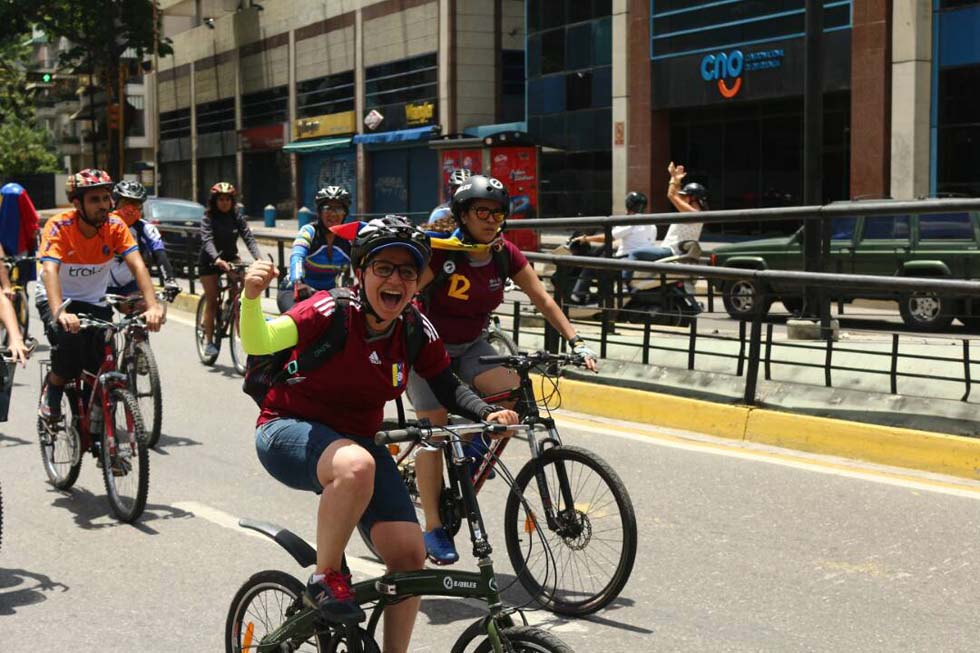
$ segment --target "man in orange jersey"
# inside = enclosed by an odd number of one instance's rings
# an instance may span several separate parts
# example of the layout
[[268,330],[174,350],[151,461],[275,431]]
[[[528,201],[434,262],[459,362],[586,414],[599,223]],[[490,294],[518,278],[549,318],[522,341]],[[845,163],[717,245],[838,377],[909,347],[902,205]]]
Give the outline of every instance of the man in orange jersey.
[[[163,321],[163,309],[157,302],[150,276],[139,254],[137,245],[124,222],[119,217],[110,217],[112,180],[103,170],[85,169],[69,177],[67,184],[67,195],[75,208],[49,220],[44,228],[38,258],[40,278],[36,288],[36,301],[51,347],[51,368],[48,376],[47,395],[40,408],[41,416],[53,422],[60,419],[64,383],[81,373],[82,368],[97,369],[102,359],[102,342],[93,338],[91,333],[81,333],[78,312],[105,320],[112,319],[112,310],[104,301],[113,256],[121,255],[131,270],[148,308],[143,315],[150,331],[158,331]],[[65,300],[72,300],[68,306],[63,306]]]

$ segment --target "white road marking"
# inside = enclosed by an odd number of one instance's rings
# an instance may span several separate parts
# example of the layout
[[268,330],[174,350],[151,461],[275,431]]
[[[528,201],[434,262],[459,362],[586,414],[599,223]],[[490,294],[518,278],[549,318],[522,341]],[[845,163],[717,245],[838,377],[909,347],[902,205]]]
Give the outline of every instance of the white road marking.
[[561,425],[590,431],[651,445],[778,465],[806,471],[971,499],[980,501],[980,483],[954,477],[929,478],[917,477],[897,468],[883,468],[879,469],[859,468],[860,462],[840,459],[824,460],[806,454],[724,439],[698,434],[666,429],[656,430],[646,425],[636,425],[625,422],[621,428],[581,415],[575,416],[556,414],[556,422]]

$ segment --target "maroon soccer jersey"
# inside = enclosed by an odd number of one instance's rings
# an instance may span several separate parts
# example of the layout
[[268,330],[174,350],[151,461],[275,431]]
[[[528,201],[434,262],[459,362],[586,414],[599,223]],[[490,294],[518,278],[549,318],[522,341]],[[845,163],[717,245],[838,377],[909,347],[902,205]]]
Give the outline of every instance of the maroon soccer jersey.
[[[442,285],[431,290],[427,315],[435,326],[440,336],[446,343],[455,344],[467,343],[479,338],[488,321],[491,314],[503,301],[505,280],[500,274],[492,257],[485,261],[474,262],[464,255],[454,255],[446,250],[435,249],[429,265],[434,275],[438,275],[448,261],[453,268]],[[519,249],[509,241],[503,240],[504,246],[510,258],[509,276],[513,277],[528,265],[527,259]]]
[[[270,388],[261,410],[258,425],[281,416],[320,422],[342,434],[372,438],[381,425],[385,403],[398,397],[404,392],[408,377],[404,317],[399,317],[388,335],[369,341],[363,313],[358,301],[352,297],[348,309],[348,333],[343,351],[335,353],[318,367],[305,373],[305,380],[294,384],[278,384]],[[336,303],[328,292],[322,291],[295,305],[286,313],[296,324],[298,331],[298,345],[291,356],[290,360],[323,334],[333,319],[340,319],[335,315]],[[414,369],[423,378],[433,378],[450,365],[442,340],[431,323],[423,317],[421,326],[428,340],[414,363]]]

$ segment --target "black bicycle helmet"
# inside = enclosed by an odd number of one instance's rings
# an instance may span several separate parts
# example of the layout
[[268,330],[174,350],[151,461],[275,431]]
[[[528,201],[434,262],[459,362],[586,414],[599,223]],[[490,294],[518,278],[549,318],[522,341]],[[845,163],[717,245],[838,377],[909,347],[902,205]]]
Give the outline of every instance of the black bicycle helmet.
[[706,204],[707,200],[707,191],[704,186],[696,182],[687,183],[678,194],[682,195],[686,195],[697,198],[702,205]]
[[453,195],[451,206],[451,211],[454,218],[459,222],[463,213],[467,210],[471,202],[481,199],[492,200],[500,204],[505,214],[509,215],[510,203],[508,194],[503,184],[495,178],[481,175],[472,175]]
[[383,249],[394,246],[408,248],[413,254],[420,270],[425,269],[431,256],[431,245],[429,236],[424,232],[413,225],[406,217],[395,215],[387,215],[382,218],[376,218],[360,226],[351,246],[351,264],[354,269],[363,269],[374,255]]
[[112,193],[113,201],[117,203],[121,197],[134,200],[141,203],[145,202],[147,198],[147,192],[144,186],[140,182],[129,180],[124,180],[117,183],[113,188]]
[[644,193],[633,191],[628,193],[625,199],[625,206],[628,212],[641,213],[647,209],[648,199]]
[[318,190],[314,199],[318,212],[323,205],[329,202],[339,202],[344,206],[345,210],[349,210],[351,199],[350,193],[342,186],[331,185]]

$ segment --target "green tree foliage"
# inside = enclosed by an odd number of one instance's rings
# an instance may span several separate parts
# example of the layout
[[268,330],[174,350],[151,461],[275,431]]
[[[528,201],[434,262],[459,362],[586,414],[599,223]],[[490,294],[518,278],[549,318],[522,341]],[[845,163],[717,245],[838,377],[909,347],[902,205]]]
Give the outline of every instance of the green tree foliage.
[[51,150],[50,138],[45,132],[26,122],[9,118],[0,123],[0,170],[6,176],[12,176],[48,172],[56,172],[60,170],[57,158]]
[[34,97],[37,91],[27,91],[26,71],[30,63],[31,48],[27,43],[29,36],[19,34],[0,40],[0,123],[5,122],[9,119],[24,122],[32,121],[34,114]]

